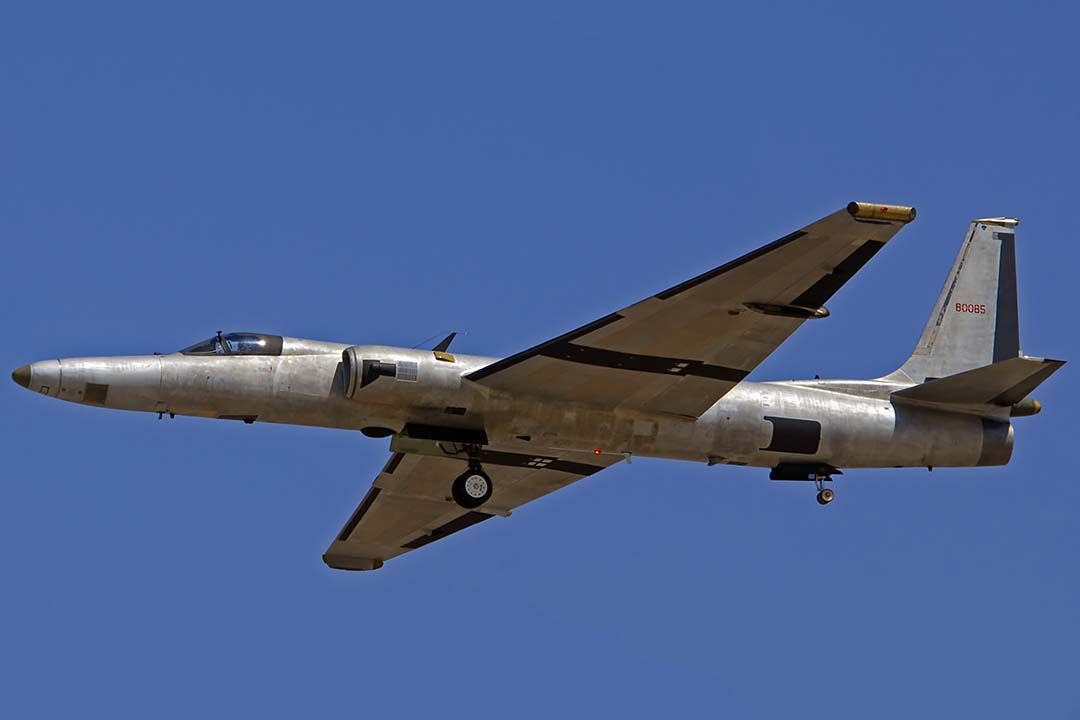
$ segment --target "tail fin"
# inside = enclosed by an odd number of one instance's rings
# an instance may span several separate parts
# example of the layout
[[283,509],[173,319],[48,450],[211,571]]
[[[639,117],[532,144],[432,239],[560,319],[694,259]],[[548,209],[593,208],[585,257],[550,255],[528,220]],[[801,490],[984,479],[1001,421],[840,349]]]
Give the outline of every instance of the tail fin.
[[948,376],[1020,356],[1015,255],[1015,230],[1019,220],[1007,218],[989,218],[974,221],[970,228],[913,354],[890,378],[909,380],[915,383]]

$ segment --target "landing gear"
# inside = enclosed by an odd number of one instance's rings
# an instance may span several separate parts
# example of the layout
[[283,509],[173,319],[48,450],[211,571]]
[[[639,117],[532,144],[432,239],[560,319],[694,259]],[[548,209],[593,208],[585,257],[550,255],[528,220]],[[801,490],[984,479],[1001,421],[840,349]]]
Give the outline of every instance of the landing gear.
[[830,481],[833,475],[843,475],[842,471],[838,468],[827,464],[813,464],[781,463],[772,469],[769,476],[771,480],[810,481],[814,482],[817,490],[817,502],[821,505],[826,505],[832,502],[835,496],[834,490],[824,488],[824,483]]
[[452,496],[456,503],[465,509],[475,509],[490,499],[493,489],[491,480],[483,471],[478,463],[471,463],[468,470],[457,478],[452,485]]
[[822,487],[825,481],[830,479],[828,475],[822,475],[814,473],[810,477],[815,483],[818,490],[816,497],[817,503],[823,506],[832,502],[835,496],[834,490]]

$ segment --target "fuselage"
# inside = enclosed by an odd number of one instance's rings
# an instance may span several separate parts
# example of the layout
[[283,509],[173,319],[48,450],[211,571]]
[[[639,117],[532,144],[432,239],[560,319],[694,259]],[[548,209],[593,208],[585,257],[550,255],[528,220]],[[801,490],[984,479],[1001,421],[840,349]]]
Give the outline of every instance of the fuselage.
[[[1006,408],[997,419],[966,412],[949,412],[892,400],[891,393],[908,386],[884,380],[844,381],[742,382],[698,418],[544,401],[542,393],[506,395],[462,377],[493,362],[495,358],[373,345],[360,346],[281,337],[277,354],[181,354],[58,359],[32,363],[25,378],[28,389],[51,397],[92,406],[175,415],[341,428],[379,437],[401,432],[407,425],[482,431],[493,446],[547,448],[763,467],[793,464],[846,468],[875,467],[1004,465],[1012,452],[1013,434]],[[394,374],[379,374],[383,367],[394,367]]]

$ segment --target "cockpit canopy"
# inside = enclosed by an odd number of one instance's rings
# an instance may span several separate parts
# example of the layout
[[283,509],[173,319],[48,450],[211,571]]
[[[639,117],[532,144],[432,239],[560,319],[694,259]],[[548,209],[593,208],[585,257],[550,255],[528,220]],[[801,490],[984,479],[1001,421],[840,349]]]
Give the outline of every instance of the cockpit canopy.
[[242,332],[220,334],[181,350],[180,353],[186,355],[228,355],[281,356],[283,341],[282,336]]

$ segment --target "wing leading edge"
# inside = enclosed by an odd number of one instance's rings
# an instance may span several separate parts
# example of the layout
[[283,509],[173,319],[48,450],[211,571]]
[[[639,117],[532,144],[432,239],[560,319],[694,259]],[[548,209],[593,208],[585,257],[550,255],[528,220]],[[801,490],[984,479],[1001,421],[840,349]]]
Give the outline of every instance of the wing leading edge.
[[738,383],[808,319],[828,316],[824,304],[916,214],[912,207],[852,203],[847,207],[743,256],[568,333],[470,373],[466,378],[497,391],[535,396],[550,400],[584,402],[608,408],[624,408],[692,417],[699,416]]

